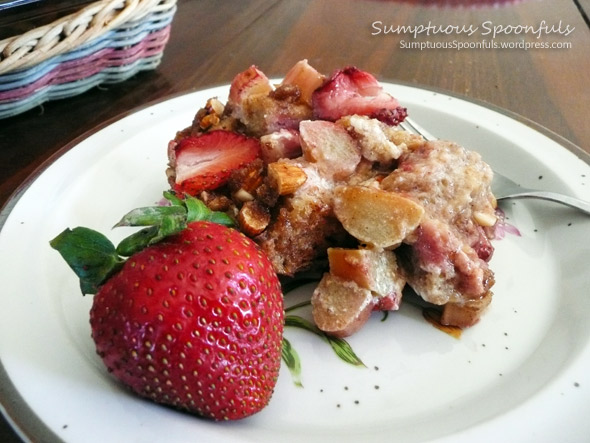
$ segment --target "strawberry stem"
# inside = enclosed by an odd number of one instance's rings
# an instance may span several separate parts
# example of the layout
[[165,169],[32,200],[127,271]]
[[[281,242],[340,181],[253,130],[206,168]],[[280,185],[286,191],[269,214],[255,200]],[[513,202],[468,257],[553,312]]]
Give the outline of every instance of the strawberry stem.
[[131,226],[150,226],[158,224],[165,218],[177,218],[186,222],[187,210],[181,206],[154,206],[134,209],[125,215],[114,227]]
[[80,286],[83,294],[95,294],[103,283],[121,268],[127,258],[147,247],[157,243],[167,237],[178,233],[185,229],[188,223],[196,221],[207,221],[233,227],[234,222],[227,214],[210,210],[203,202],[193,197],[187,196],[182,200],[171,192],[165,192],[164,196],[171,205],[146,207],[135,209],[126,214],[114,227],[145,227],[124,238],[116,248],[107,237],[100,233],[89,228],[79,227],[72,229],[66,229],[50,242],[50,246],[58,251],[71,268],[80,279]]

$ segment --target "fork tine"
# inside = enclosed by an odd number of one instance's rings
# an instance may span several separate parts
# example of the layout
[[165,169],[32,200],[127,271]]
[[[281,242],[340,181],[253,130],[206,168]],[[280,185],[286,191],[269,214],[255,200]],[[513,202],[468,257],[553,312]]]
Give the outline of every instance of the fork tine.
[[411,119],[407,117],[399,125],[400,127],[408,132],[420,135],[427,140],[434,140],[438,139],[424,128]]

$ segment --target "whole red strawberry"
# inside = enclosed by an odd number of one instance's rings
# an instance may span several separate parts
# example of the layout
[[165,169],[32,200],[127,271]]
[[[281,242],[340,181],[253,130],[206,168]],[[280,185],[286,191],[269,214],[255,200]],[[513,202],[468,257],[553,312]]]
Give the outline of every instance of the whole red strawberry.
[[[269,261],[254,242],[234,229],[207,221],[189,222],[181,231],[132,255],[98,287],[90,314],[90,324],[97,351],[110,372],[135,392],[156,402],[182,409],[216,420],[231,420],[247,417],[261,410],[269,402],[279,374],[284,316],[282,295],[279,280]],[[51,243],[65,258],[62,237],[74,231],[66,231]]]

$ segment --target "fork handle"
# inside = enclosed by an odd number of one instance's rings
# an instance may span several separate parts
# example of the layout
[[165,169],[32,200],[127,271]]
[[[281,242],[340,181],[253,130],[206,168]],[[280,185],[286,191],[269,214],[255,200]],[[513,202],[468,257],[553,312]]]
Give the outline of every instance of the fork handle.
[[572,197],[547,191],[524,191],[519,193],[511,195],[507,197],[497,198],[500,200],[514,198],[533,198],[545,200],[563,204],[570,207],[578,209],[588,215],[590,215],[590,204],[582,200]]

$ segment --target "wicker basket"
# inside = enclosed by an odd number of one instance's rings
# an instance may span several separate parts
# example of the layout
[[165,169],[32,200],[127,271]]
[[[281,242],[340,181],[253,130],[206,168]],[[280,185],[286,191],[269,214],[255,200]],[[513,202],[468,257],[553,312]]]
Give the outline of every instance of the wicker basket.
[[99,84],[122,82],[140,71],[153,69],[159,64],[169,37],[171,24],[176,8],[176,0],[104,0],[95,2],[75,13],[20,35],[0,41],[0,119],[19,114],[49,100],[59,99],[77,95]]

